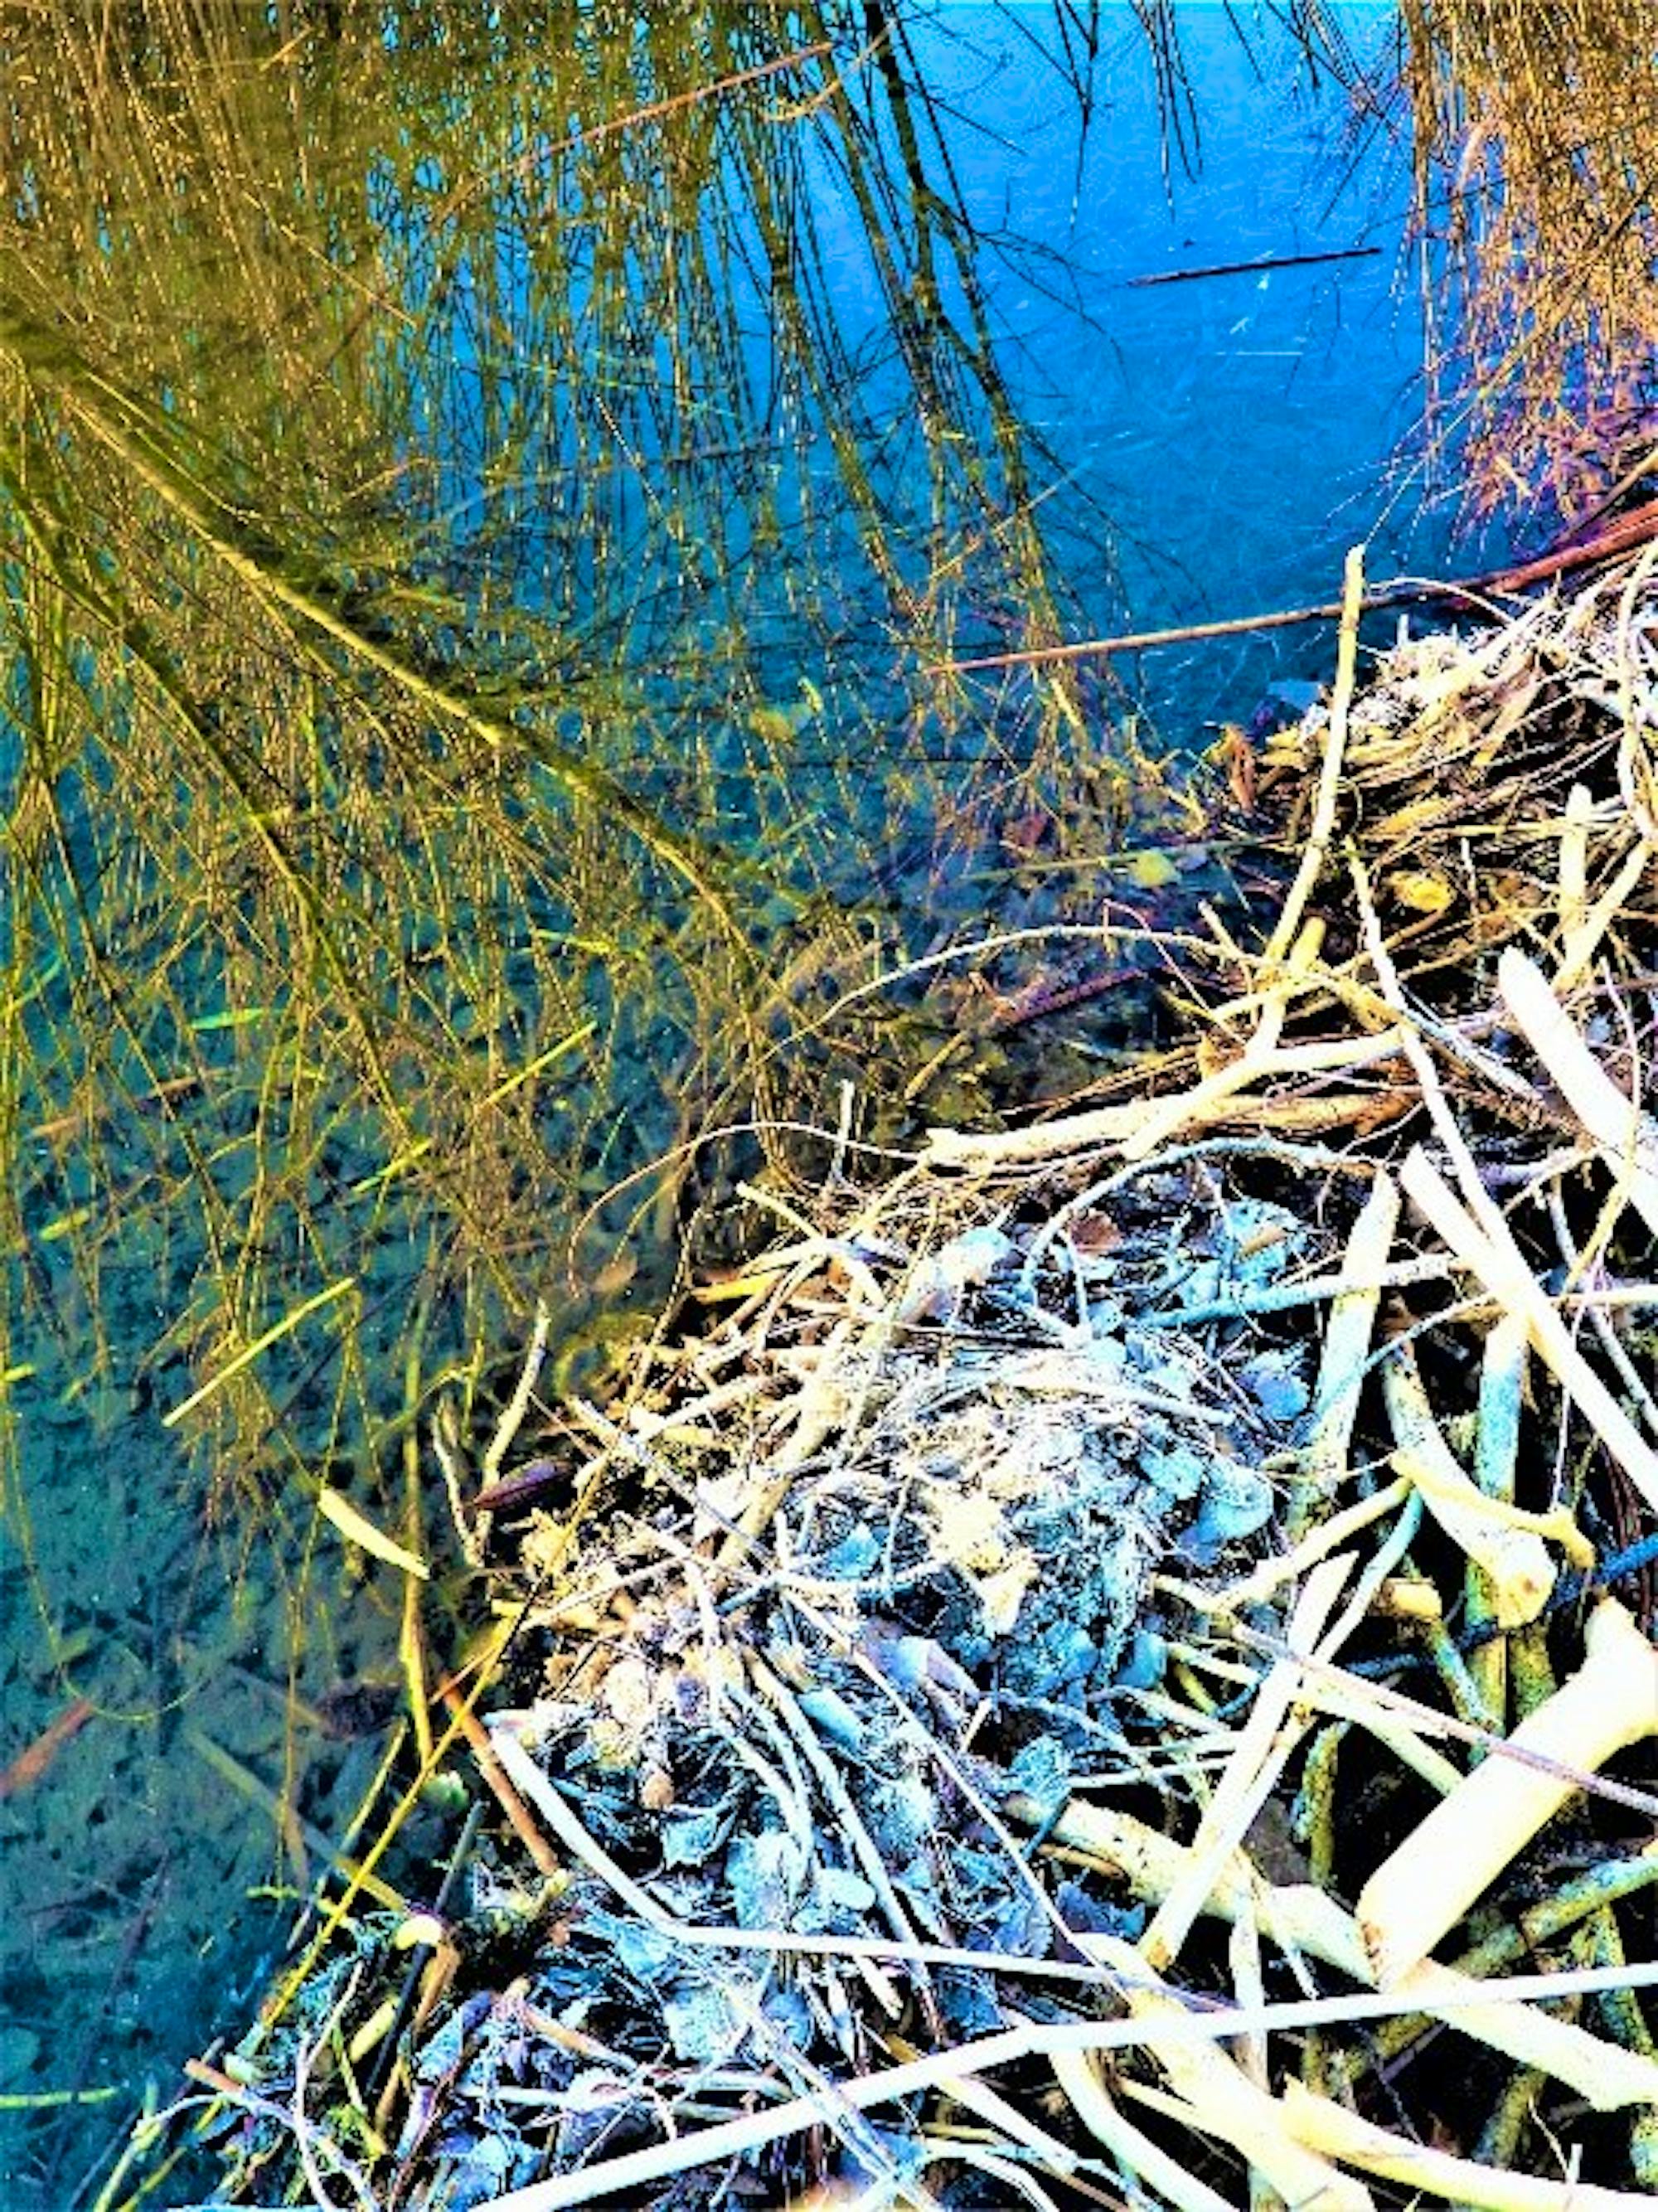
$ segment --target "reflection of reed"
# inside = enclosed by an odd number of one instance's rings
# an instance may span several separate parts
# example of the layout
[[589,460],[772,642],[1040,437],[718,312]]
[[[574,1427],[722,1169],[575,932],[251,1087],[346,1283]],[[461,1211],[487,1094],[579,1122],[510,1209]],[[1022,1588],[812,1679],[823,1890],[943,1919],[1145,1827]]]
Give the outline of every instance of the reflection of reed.
[[[413,1266],[436,1360],[531,1304],[559,1218],[675,1132],[737,1103],[775,1108],[793,1017],[774,980],[802,962],[859,980],[926,882],[924,866],[867,911],[872,854],[896,832],[935,842],[983,770],[1032,775],[1079,731],[1067,676],[1042,692],[1048,718],[986,742],[914,668],[944,659],[959,626],[1025,643],[1058,635],[1023,432],[999,378],[975,257],[899,21],[861,52],[817,16],[742,4],[570,14],[556,42],[447,5],[276,24],[227,0],[161,0],[94,40],[72,9],[28,12],[12,30],[15,100],[0,119],[7,173],[29,185],[0,219],[0,530],[9,722],[0,751],[7,806],[3,1235],[17,1247],[48,1211],[85,1284],[100,1363],[100,1270],[164,1249],[164,1325],[209,1376],[222,1443],[312,1467],[383,1424]],[[368,1291],[311,1317],[319,1287],[353,1280]]]
[[1468,412],[1473,488],[1488,506],[1546,492],[1570,520],[1581,520],[1627,471],[1648,468],[1655,445],[1651,362],[1658,327],[1658,217],[1651,200],[1650,151],[1658,126],[1658,84],[1652,68],[1652,11],[1639,0],[1582,0],[1552,7],[1495,7],[1473,0],[1402,0],[1402,83],[1413,125],[1420,217],[1429,242],[1441,246],[1447,310],[1438,322],[1454,377],[1447,404]]

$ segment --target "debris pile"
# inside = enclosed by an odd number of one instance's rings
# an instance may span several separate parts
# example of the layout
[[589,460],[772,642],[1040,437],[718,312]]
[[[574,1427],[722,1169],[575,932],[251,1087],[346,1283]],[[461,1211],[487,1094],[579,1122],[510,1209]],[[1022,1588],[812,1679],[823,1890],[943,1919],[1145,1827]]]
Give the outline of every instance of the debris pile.
[[351,1887],[240,2056],[198,2069],[228,2158],[222,2203],[268,2203],[281,2170],[322,2203],[546,2212],[560,2206],[1166,2204],[1635,2206],[1658,2192],[1658,2058],[1639,1991],[1654,1983],[1658,1659],[1649,1636],[1658,1510],[1652,865],[1658,846],[1653,556],[1463,635],[1399,641],[1358,683],[1356,564],[1332,695],[1268,742],[1254,789],[1301,867],[1259,950],[1216,920],[1210,957],[1187,961],[1188,1042],[1062,1119],[991,1133],[938,1128],[901,1172],[863,1188],[850,1134],[828,1132],[815,1185],[748,1191],[776,1236],[739,1273],[695,1282],[611,1405],[535,1409],[533,1357],[478,1474],[444,1440],[459,1534],[493,1592],[492,1659],[433,1715],[428,1768],[470,1741],[488,1808],[445,1912],[387,1919]]

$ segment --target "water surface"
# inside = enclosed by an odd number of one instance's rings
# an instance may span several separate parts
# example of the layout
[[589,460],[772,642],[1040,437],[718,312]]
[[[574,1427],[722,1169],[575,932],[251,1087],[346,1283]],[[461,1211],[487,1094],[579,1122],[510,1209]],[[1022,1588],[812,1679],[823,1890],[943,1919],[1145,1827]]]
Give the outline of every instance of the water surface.
[[[729,294],[691,367],[625,212],[662,183],[617,157],[603,196],[575,209],[564,325],[532,309],[537,185],[557,165],[455,38],[390,57],[400,112],[342,117],[317,97],[294,157],[307,190],[357,208],[350,248],[302,248],[272,329],[314,328],[306,373],[269,397],[270,447],[240,448],[244,507],[285,530],[283,583],[420,675],[471,653],[523,717],[558,694],[537,731],[604,763],[670,821],[850,900],[865,852],[922,853],[881,879],[924,943],[931,839],[962,782],[1005,752],[1019,768],[1047,725],[1029,679],[977,678],[947,720],[916,674],[938,607],[961,651],[1023,641],[1018,529],[1042,533],[1056,622],[1072,636],[1194,622],[1335,597],[1345,548],[1366,539],[1372,574],[1442,564],[1446,535],[1409,466],[1421,337],[1404,242],[1404,161],[1263,21],[1248,53],[1220,9],[1182,8],[1197,166],[1169,148],[1151,64],[1127,10],[1109,10],[1088,131],[1042,46],[1046,10],[950,6],[915,14],[912,48],[962,202],[986,242],[972,257],[1009,395],[1035,441],[993,448],[983,392],[919,430],[902,348],[834,148],[777,103],[778,175],[797,160],[817,231],[807,346],[780,344],[780,259],[757,216],[708,216],[708,179],[738,157],[716,137],[672,187]],[[307,1123],[311,1060],[336,1084],[346,1045],[317,1041],[271,975],[208,937],[182,962],[167,950],[181,906],[129,830],[103,843],[94,777],[79,787],[91,898],[84,921],[145,1006],[146,1076],[116,1109],[92,1104],[64,961],[33,964],[34,1069],[11,1360],[20,1470],[0,1547],[6,1758],[85,1697],[97,1710],[0,1808],[9,1910],[0,1928],[0,2092],[70,2099],[0,2115],[7,2204],[48,2212],[85,2201],[137,2097],[173,2094],[173,2067],[246,2010],[384,1741],[374,1694],[398,1687],[398,1577],[343,1548],[311,1509],[319,1474],[386,1513],[398,1497],[406,1319],[447,1256],[434,1199],[397,1212],[404,1161],[468,1157],[469,1127],[432,1106],[400,1147],[344,1105]],[[434,839],[446,861],[416,912],[364,934],[361,973],[416,978],[453,1064],[488,1060],[473,1109],[511,1112],[525,1065],[556,1060],[516,1139],[569,1182],[535,1192],[527,1149],[479,1158],[469,1204],[524,1223],[519,1294],[573,1200],[675,1133],[675,1097],[696,1018],[653,963],[685,921],[616,905],[602,942],[556,868],[465,879],[467,789],[481,807],[487,751]],[[348,1358],[319,1322],[256,1364],[273,1442],[258,1501],[163,1424],[204,1370],[200,1347],[166,1332],[203,1299],[204,1236],[156,1197],[161,1142],[208,1154],[233,1267],[255,1218],[281,1273],[242,1341],[351,1271],[367,1319]],[[360,836],[350,896],[399,856],[363,795],[392,789],[389,767],[350,787],[281,756],[275,739],[321,664],[268,690],[271,642],[174,514],[146,618],[164,624],[193,592],[213,726],[250,733],[324,859]],[[1170,749],[1193,753],[1279,678],[1324,676],[1329,638],[1315,629],[1145,653],[1077,692],[1090,720],[1069,757],[1112,751],[1114,719],[1145,707]],[[182,426],[232,344],[203,287],[185,304],[208,338],[181,346],[164,285],[120,350],[155,438]],[[428,1369],[469,1352],[483,1309],[433,1292]],[[1023,465],[1029,492],[993,533],[973,521],[972,469],[1004,489]],[[239,439],[268,397],[254,343],[223,388]],[[492,170],[483,182],[453,170],[454,116],[474,101]],[[398,287],[359,358],[375,224]],[[1363,256],[1149,286],[1147,276],[1357,248]],[[492,245],[446,229],[476,185],[501,195]],[[222,292],[240,265],[207,214],[196,242]],[[241,866],[181,807],[203,870]],[[510,794],[532,832],[557,776]],[[251,1212],[267,1172],[305,1211]],[[597,1019],[609,1057],[554,1056]],[[264,554],[249,535],[232,544],[257,599]],[[1351,9],[1354,43],[1383,36],[1387,11]],[[319,752],[358,707],[324,699]],[[265,923],[252,875],[244,911],[250,946]],[[272,1120],[264,1070],[293,1077]]]

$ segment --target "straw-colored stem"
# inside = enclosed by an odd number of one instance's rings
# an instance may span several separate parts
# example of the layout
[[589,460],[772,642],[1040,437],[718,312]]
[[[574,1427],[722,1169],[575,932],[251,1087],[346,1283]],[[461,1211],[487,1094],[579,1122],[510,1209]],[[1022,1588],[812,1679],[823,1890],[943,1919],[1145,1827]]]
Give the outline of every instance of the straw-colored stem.
[[1576,2183],[1503,2172],[1394,2135],[1334,2103],[1312,2096],[1292,2080],[1286,2087],[1284,2105],[1287,2123],[1306,2146],[1418,2191],[1486,2212],[1632,2212],[1652,2203],[1648,2196]]
[[1268,965],[1283,961],[1299,932],[1302,918],[1322,868],[1333,832],[1347,739],[1349,718],[1356,680],[1358,622],[1363,599],[1363,548],[1351,547],[1345,558],[1336,676],[1332,695],[1323,759],[1313,814],[1295,878],[1264,954]]
[[[1473,1468],[1473,1480],[1481,1492],[1503,1506],[1513,1504],[1527,1356],[1527,1337],[1522,1322],[1503,1314],[1489,1330],[1483,1350]],[[1501,1728],[1507,1711],[1508,1664],[1506,1643],[1494,1635],[1471,1650],[1467,1665],[1485,1705]],[[1465,1608],[1469,1630],[1476,1630],[1495,1620],[1495,1595],[1485,1571],[1470,1559],[1466,1578]]]
[[[1356,1908],[1361,1931],[1379,1984],[1388,1987],[1424,1958],[1574,1792],[1574,1783],[1562,1767],[1593,1773],[1619,1751],[1658,1729],[1658,1656],[1622,1605],[1608,1597],[1597,1607],[1586,1632],[1587,1657],[1579,1671],[1515,1730],[1499,1754],[1490,1757],[1433,1809],[1366,1882]],[[1533,1759],[1552,1762],[1549,1771],[1530,1762]]]

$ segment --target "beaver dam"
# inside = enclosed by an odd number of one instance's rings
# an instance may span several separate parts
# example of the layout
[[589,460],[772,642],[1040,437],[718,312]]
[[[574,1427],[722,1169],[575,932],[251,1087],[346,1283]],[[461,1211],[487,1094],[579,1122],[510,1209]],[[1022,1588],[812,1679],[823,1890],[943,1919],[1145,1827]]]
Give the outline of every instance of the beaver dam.
[[[1275,907],[1100,953],[1161,969],[1176,1042],[1048,1116],[994,1130],[943,1127],[902,1160],[863,1147],[855,1096],[828,1099],[811,1170],[744,1186],[746,1261],[687,1254],[679,1291],[609,1403],[541,1394],[539,1331],[485,1419],[440,1413],[426,1441],[489,1603],[472,1663],[430,1692],[311,1904],[254,2026],[191,2065],[191,2093],[141,2128],[103,2200],[211,2151],[219,2204],[431,2208],[1176,2205],[1612,2207],[1658,2192],[1658,2059],[1643,2000],[1655,1964],[1658,1413],[1651,1377],[1658,1167],[1652,1098],[1658,550],[1644,548],[1577,581],[1360,656],[1354,560],[1337,665],[1317,705],[1215,782],[1211,823],[1289,855]],[[436,1849],[403,1848],[416,1807]]]

